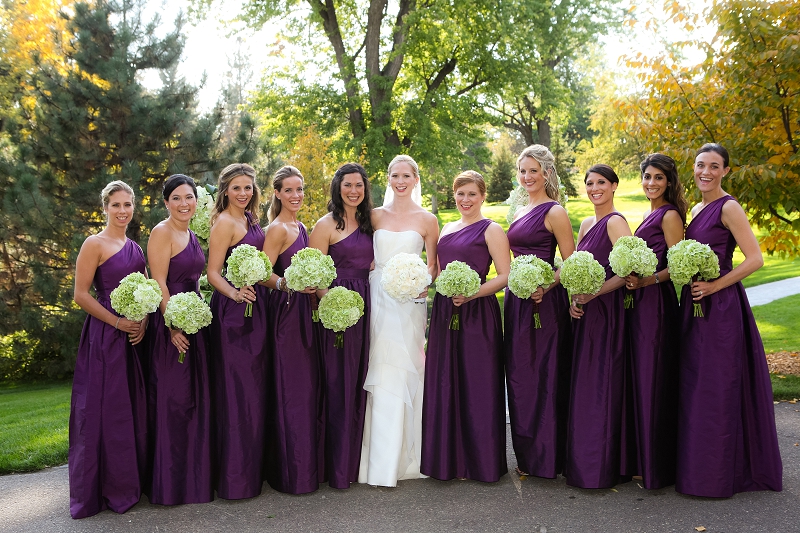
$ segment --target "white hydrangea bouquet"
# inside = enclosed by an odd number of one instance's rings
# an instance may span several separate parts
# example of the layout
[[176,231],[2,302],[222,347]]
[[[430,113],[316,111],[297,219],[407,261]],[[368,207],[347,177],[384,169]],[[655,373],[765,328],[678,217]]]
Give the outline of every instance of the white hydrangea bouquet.
[[587,251],[576,251],[565,260],[563,262],[560,273],[560,282],[568,292],[571,301],[574,294],[597,294],[605,281],[605,270],[599,262],[595,260],[593,254]]
[[[618,276],[622,278],[634,273],[641,277],[646,277],[654,274],[658,264],[658,260],[654,252],[649,248],[644,240],[635,236],[622,236],[615,243],[609,255],[609,261],[612,271]],[[625,298],[625,309],[633,308],[633,295],[627,290]]]
[[337,333],[334,343],[334,347],[342,349],[344,345],[343,336],[344,330],[356,324],[364,313],[364,300],[357,292],[343,287],[334,287],[325,294],[319,302],[318,315],[324,327]]
[[197,189],[197,207],[195,213],[190,221],[189,227],[195,234],[204,249],[207,249],[210,232],[210,221],[212,212],[215,204],[217,187],[211,185],[206,185]]
[[124,277],[110,295],[111,306],[115,311],[129,320],[138,322],[142,320],[145,316],[155,311],[161,303],[163,297],[160,286],[155,280],[146,278],[141,272],[134,272]]
[[[227,267],[225,274],[226,279],[232,283],[237,289],[247,286],[252,286],[261,281],[268,279],[272,273],[272,265],[267,255],[252,245],[243,244],[236,247],[226,261]],[[245,311],[244,317],[252,317],[252,303],[248,301]]]
[[[436,291],[446,297],[451,298],[455,296],[461,295],[465,297],[471,297],[478,293],[481,284],[479,274],[466,263],[459,261],[451,261],[440,274],[436,281]],[[450,329],[455,330],[460,330],[460,307],[455,307],[449,325]]]
[[209,282],[206,273],[199,278],[198,282],[200,295],[206,303],[210,305],[211,300],[214,290],[213,286]]
[[[429,286],[432,280],[426,265],[418,255],[407,253],[399,253],[388,260],[384,266],[381,278],[381,287],[392,298],[402,303],[414,300]],[[417,303],[423,303],[423,300]]]
[[529,196],[526,190],[520,184],[511,191],[509,198],[504,202],[509,205],[509,209],[506,215],[506,219],[509,224],[513,222],[517,211],[529,203]]
[[[528,299],[540,287],[547,287],[555,282],[554,271],[552,266],[545,261],[534,255],[522,255],[516,257],[512,260],[508,280],[508,286],[510,291],[519,298],[524,299]],[[541,329],[541,322],[538,310],[538,304],[534,303],[534,329]]]
[[[212,320],[212,313],[209,307],[197,293],[193,292],[183,292],[171,296],[167,303],[164,315],[166,327],[179,329],[188,334],[194,334],[200,329],[209,325]],[[178,362],[183,364],[185,356],[185,352],[180,352]]]
[[[689,284],[695,276],[699,279],[709,281],[718,278],[720,274],[719,261],[717,256],[709,246],[692,239],[685,239],[672,246],[667,253],[667,261],[671,280],[678,286]],[[704,317],[700,302],[694,302],[694,317]]]

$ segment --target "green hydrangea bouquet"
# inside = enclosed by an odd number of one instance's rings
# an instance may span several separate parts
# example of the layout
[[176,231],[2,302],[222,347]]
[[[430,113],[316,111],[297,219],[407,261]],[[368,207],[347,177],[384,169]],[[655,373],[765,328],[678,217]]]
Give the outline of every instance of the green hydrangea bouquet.
[[[197,293],[193,292],[185,292],[172,295],[167,303],[164,315],[165,323],[167,327],[180,329],[187,334],[194,334],[200,329],[209,325],[212,319],[212,313],[209,307]],[[179,355],[179,363],[184,363],[185,353],[182,351]]]
[[[252,286],[261,281],[268,279],[272,273],[272,265],[267,255],[252,245],[243,244],[236,247],[228,258],[225,276],[237,289],[246,286]],[[248,301],[245,311],[245,317],[252,317],[252,303]]]
[[[678,286],[689,284],[695,276],[699,279],[709,281],[718,278],[720,274],[719,261],[717,256],[709,246],[692,239],[684,239],[670,248],[667,253],[667,262],[671,279]],[[694,317],[704,317],[700,302],[694,302]]]
[[195,213],[190,221],[189,228],[194,232],[203,248],[207,249],[210,232],[210,221],[212,212],[215,204],[217,187],[211,185],[206,185],[197,189],[197,207]]
[[209,282],[206,273],[199,278],[198,282],[200,295],[206,303],[210,305],[211,300],[214,290],[213,286]]
[[325,294],[319,302],[318,315],[324,327],[337,333],[334,344],[335,348],[343,348],[343,334],[344,330],[356,324],[364,313],[364,300],[357,292],[343,287],[334,287]]
[[[460,261],[451,261],[440,274],[436,281],[436,292],[450,298],[460,295],[467,297],[475,296],[480,289],[481,282],[479,274],[467,264]],[[449,328],[453,330],[460,330],[460,308],[456,306],[451,317]]]
[[316,248],[303,248],[292,256],[290,265],[286,270],[284,275],[288,289],[300,291],[310,287],[321,289],[328,288],[337,275],[333,259]]
[[[654,252],[649,248],[644,240],[635,236],[622,236],[615,243],[609,255],[609,262],[613,272],[618,276],[623,278],[635,272],[639,277],[646,277],[654,274],[658,264],[658,260]],[[633,295],[627,290],[625,298],[625,309],[633,308]]]
[[161,303],[163,296],[159,285],[155,280],[146,278],[141,272],[134,272],[124,277],[110,295],[111,306],[116,312],[132,321],[140,321],[147,315],[155,311]]
[[[516,257],[512,260],[508,280],[508,286],[510,291],[519,298],[524,299],[528,299],[540,286],[545,287],[550,285],[555,282],[553,267],[545,261],[534,255],[522,255]],[[534,303],[534,329],[541,329],[541,322],[537,304]]]
[[595,260],[593,254],[587,251],[576,251],[563,262],[560,273],[560,279],[561,283],[567,290],[571,301],[573,295],[580,294],[597,294],[605,281],[605,270],[599,262]]

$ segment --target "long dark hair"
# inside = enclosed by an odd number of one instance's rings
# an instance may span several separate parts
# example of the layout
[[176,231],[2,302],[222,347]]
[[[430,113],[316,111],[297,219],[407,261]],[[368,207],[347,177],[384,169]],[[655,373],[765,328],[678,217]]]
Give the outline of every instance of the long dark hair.
[[173,174],[165,180],[162,190],[163,200],[168,201],[171,194],[176,188],[184,184],[189,185],[193,191],[195,198],[197,198],[197,188],[194,179],[184,174]]
[[328,201],[327,208],[333,218],[336,222],[336,229],[342,231],[346,228],[344,203],[341,194],[341,186],[344,176],[350,174],[357,173],[361,176],[364,186],[364,198],[361,203],[357,206],[356,213],[356,219],[359,229],[364,233],[371,236],[374,232],[371,221],[371,211],[373,207],[371,197],[370,183],[366,171],[363,166],[357,163],[346,163],[338,168],[333,177],[330,187],[330,200]]
[[642,178],[648,166],[652,166],[660,170],[665,174],[668,184],[664,194],[664,200],[676,207],[681,217],[684,224],[686,223],[686,214],[688,210],[688,203],[684,193],[684,188],[679,178],[676,164],[674,160],[668,156],[659,153],[655,153],[647,156],[640,164]]

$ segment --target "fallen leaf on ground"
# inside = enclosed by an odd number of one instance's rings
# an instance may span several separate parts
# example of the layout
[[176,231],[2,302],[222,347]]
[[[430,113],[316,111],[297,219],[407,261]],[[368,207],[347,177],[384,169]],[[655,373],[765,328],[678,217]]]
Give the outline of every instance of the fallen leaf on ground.
[[702,526],[699,526],[694,528],[696,531],[701,532],[706,531],[706,528]]

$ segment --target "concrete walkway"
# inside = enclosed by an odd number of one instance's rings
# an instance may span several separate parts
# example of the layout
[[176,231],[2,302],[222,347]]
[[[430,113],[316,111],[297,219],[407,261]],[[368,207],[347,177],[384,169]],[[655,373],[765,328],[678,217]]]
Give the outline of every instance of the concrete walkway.
[[797,294],[800,294],[800,277],[797,277],[760,285],[745,289],[751,306],[763,305],[778,299]]

